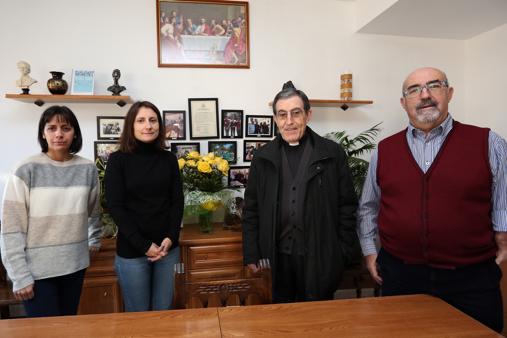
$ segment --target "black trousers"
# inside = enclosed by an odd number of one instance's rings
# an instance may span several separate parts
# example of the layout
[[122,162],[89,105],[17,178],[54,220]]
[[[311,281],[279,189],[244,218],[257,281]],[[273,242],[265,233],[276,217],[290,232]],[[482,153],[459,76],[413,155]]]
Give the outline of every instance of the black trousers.
[[377,262],[380,268],[379,272],[383,280],[382,289],[382,296],[417,294],[428,294],[438,297],[451,305],[497,332],[501,332],[503,328],[503,310],[500,283],[502,272],[493,259],[480,263],[454,269],[445,269],[435,268],[425,265],[406,264],[401,260],[381,249],[377,258]]
[[273,296],[273,303],[284,303],[304,301],[305,297],[304,268],[304,259],[303,255],[278,253],[276,265],[276,278]]
[[26,313],[28,317],[43,317],[52,316],[73,315],[77,314],[84,277],[86,269],[84,269],[71,274],[44,279],[36,280],[34,284],[34,298],[23,302]]

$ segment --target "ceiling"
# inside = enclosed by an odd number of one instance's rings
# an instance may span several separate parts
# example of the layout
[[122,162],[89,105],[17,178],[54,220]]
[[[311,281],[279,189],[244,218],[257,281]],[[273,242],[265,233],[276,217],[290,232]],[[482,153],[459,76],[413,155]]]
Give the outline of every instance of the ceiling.
[[466,40],[507,23],[507,0],[398,0],[392,6],[388,7],[360,28],[357,32],[373,34],[399,35],[403,36]]

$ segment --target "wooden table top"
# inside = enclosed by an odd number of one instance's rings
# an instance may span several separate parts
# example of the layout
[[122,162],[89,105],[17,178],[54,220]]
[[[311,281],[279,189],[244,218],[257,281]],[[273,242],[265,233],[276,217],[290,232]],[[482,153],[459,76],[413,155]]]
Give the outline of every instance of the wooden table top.
[[428,337],[468,337],[472,338],[487,337],[503,337],[437,298],[424,295],[383,297],[300,303],[260,305],[247,307],[219,308],[219,313],[222,337],[345,337],[349,338],[358,337],[364,338],[369,337],[382,338],[405,337],[409,338]]
[[475,338],[503,337],[438,299],[422,295],[387,297],[286,304],[259,305],[255,306],[127,313],[22,319],[0,320],[0,333],[1,337],[165,337],[302,337],[308,338],[319,337],[374,337],[379,338],[408,337],[412,338],[427,337],[466,337]]
[[62,317],[54,317],[0,320],[0,337],[19,338],[92,337],[155,337],[159,338],[166,337],[197,337],[208,338],[221,337],[217,308],[181,310],[128,313],[117,313],[93,315],[85,315]]

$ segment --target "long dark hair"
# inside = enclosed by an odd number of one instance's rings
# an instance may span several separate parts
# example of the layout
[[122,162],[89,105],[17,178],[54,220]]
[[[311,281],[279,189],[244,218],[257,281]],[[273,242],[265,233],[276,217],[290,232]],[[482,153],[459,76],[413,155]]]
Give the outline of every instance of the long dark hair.
[[38,132],[38,141],[41,147],[42,152],[47,153],[48,149],[48,145],[47,141],[44,137],[44,131],[45,125],[53,119],[53,117],[58,116],[59,121],[64,121],[72,126],[74,130],[74,137],[72,142],[69,148],[69,153],[74,154],[80,151],[82,147],[82,135],[78,121],[75,115],[68,107],[55,105],[48,108],[43,112],[41,116],[39,121]]
[[156,113],[159,126],[159,133],[157,139],[154,140],[153,144],[156,148],[160,150],[164,150],[165,146],[165,126],[162,120],[161,115],[159,109],[155,105],[148,101],[136,101],[130,108],[126,115],[123,130],[119,141],[120,145],[120,151],[128,153],[134,152],[137,148],[138,144],[134,135],[134,126],[135,120],[139,111],[143,107],[148,108],[152,110]]

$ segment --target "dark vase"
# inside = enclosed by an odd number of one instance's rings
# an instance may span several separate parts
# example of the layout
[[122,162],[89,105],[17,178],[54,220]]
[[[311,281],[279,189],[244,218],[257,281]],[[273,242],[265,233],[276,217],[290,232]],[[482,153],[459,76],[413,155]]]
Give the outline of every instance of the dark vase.
[[68,83],[62,78],[64,74],[63,72],[55,71],[51,71],[50,73],[52,74],[52,78],[47,81],[47,85],[48,89],[51,94],[55,94],[62,95],[66,93],[68,89]]

